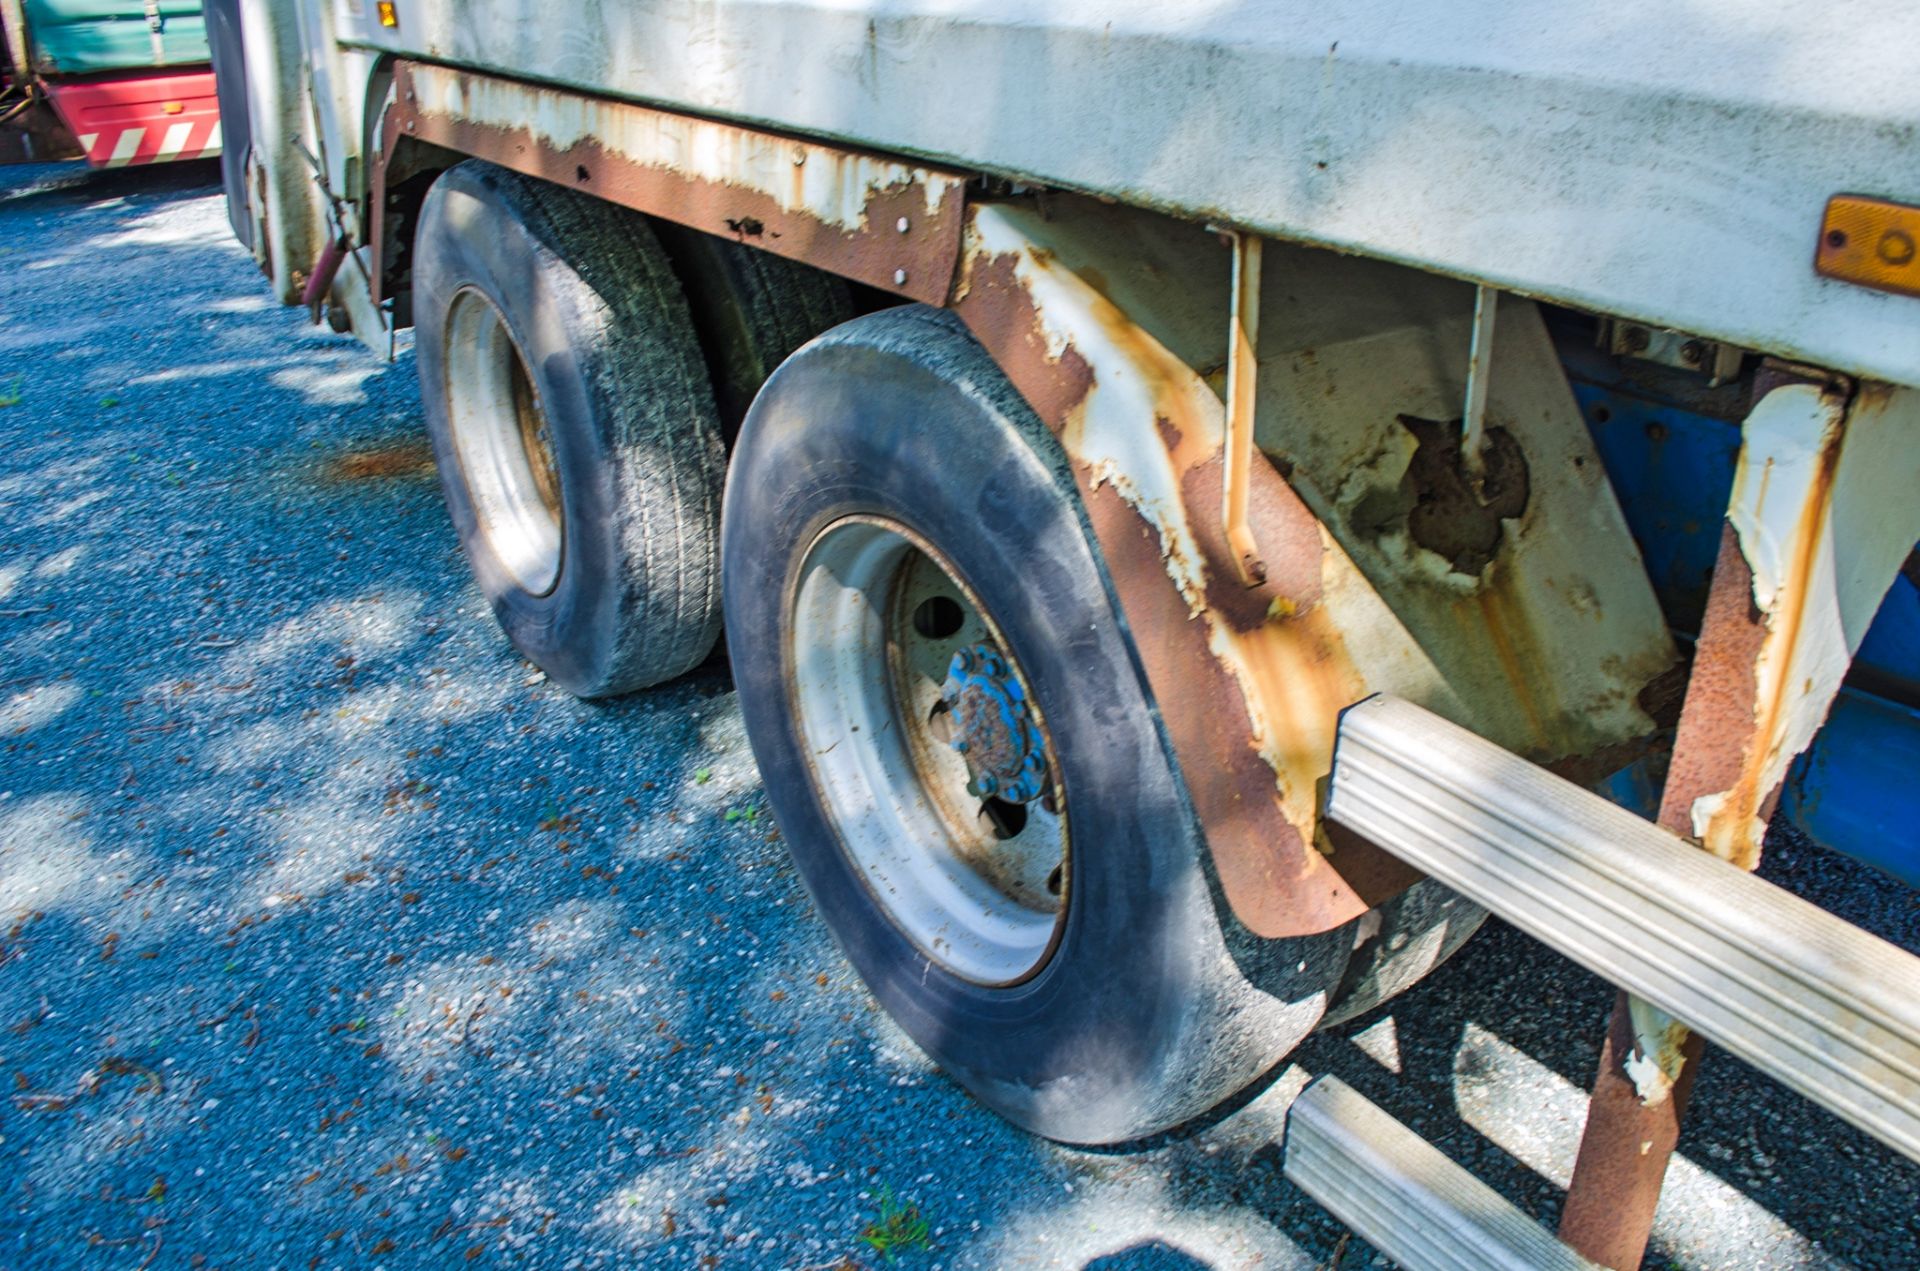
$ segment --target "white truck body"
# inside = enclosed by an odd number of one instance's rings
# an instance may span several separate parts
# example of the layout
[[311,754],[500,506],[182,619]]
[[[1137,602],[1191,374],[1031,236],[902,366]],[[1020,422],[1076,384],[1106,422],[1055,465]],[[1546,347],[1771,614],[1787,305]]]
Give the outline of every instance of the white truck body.
[[1493,284],[1520,293],[1894,383],[1920,384],[1912,301],[1816,276],[1811,267],[1824,204],[1836,192],[1912,197],[1920,180],[1920,81],[1911,72],[1913,51],[1880,8],[1849,0],[1819,7],[1725,1],[1682,7],[1642,0],[1597,9],[1563,0],[1520,6],[1477,0],[1431,7],[1362,0],[1256,0],[1237,4],[847,2],[590,3],[564,8],[518,0],[394,0],[395,27],[382,27],[373,2],[304,0],[312,26],[331,23],[337,51],[314,84],[334,97],[327,158],[343,191],[372,138],[367,78],[379,54],[401,55],[786,131],[1097,195]]

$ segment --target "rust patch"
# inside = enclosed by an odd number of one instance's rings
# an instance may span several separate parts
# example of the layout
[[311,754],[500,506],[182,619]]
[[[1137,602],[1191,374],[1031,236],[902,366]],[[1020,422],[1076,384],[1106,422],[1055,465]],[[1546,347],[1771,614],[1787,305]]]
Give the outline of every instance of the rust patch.
[[[1733,524],[1725,525],[1661,813],[1661,824],[1747,870],[1758,867],[1760,846],[1755,820],[1764,822],[1779,799],[1779,782],[1760,788],[1770,755],[1779,743],[1782,717],[1803,688],[1789,680],[1803,631],[1815,562],[1825,543],[1825,523],[1832,498],[1844,429],[1828,437],[1793,530],[1791,554],[1784,566],[1771,612],[1760,611],[1754,598],[1754,577]],[[1717,796],[1719,801],[1699,834],[1695,834],[1694,808],[1700,800]]]
[[1692,1034],[1678,1048],[1678,1075],[1667,1098],[1648,1106],[1624,1067],[1638,1046],[1626,993],[1616,998],[1559,1231],[1560,1238],[1582,1255],[1603,1267],[1635,1268],[1641,1265],[1670,1156],[1674,1148],[1704,1046],[1699,1034]]
[[1049,353],[1030,294],[1018,279],[1016,258],[1008,254],[974,261],[954,308],[976,338],[993,353],[994,359],[1042,421],[1057,435],[1063,434],[1074,411],[1086,400],[1096,382],[1093,370],[1078,350],[1068,347],[1056,358]]
[[424,441],[398,443],[389,446],[350,450],[329,458],[321,466],[318,478],[327,483],[346,483],[398,479],[416,479],[432,477],[437,469],[430,449]]
[[1691,811],[1696,799],[1732,789],[1739,784],[1755,737],[1756,665],[1767,634],[1766,623],[1754,604],[1751,572],[1732,524],[1725,524],[1715,568],[1658,819],[1661,826],[1684,837],[1693,838]]
[[[1254,729],[1239,682],[1210,650],[1206,623],[1195,616],[1166,571],[1157,532],[1107,483],[1094,488],[1086,467],[1074,465],[1082,495],[1204,831],[1221,885],[1235,916],[1255,935],[1271,938],[1330,930],[1358,916],[1375,903],[1361,896],[1343,874],[1350,868],[1377,888],[1395,883],[1390,858],[1365,841],[1335,842],[1338,868],[1306,842],[1284,814],[1274,773],[1249,742]],[[1394,891],[1412,881],[1402,877]]]
[[[1825,524],[1832,499],[1844,428],[1831,434],[1821,452],[1818,469],[1794,529],[1792,553],[1769,615],[1758,612],[1752,599],[1752,575],[1743,554],[1741,560],[1748,610],[1745,622],[1761,631],[1748,678],[1755,683],[1755,695],[1749,698],[1749,737],[1742,748],[1739,775],[1708,822],[1700,841],[1710,850],[1749,871],[1758,867],[1761,844],[1753,828],[1754,818],[1767,819],[1780,795],[1779,782],[1764,790],[1759,787],[1770,752],[1779,744],[1782,717],[1790,701],[1805,690],[1788,679],[1794,668],[1796,652],[1804,630],[1816,557],[1825,544]],[[1725,562],[1728,538],[1732,538],[1735,555],[1741,552],[1731,524],[1724,530],[1721,562]],[[1770,669],[1766,682],[1759,683],[1759,657],[1764,654]],[[1708,616],[1713,617],[1713,599],[1719,590],[1719,568],[1717,563]],[[1710,627],[1703,622],[1701,649],[1706,650]]]
[[[1250,467],[1249,520],[1265,566],[1265,576],[1251,587],[1240,583],[1236,562],[1219,517],[1195,516],[1188,523],[1207,565],[1206,601],[1235,631],[1248,632],[1307,611],[1318,603],[1322,594],[1321,566],[1324,549],[1318,522],[1270,464],[1256,454]],[[1224,453],[1188,468],[1182,480],[1182,497],[1187,508],[1212,508],[1221,505],[1224,465]],[[1162,417],[1162,435],[1177,438],[1168,451],[1177,453],[1178,432]]]
[[[703,179],[659,163],[643,162],[588,138],[562,148],[548,143],[531,124],[511,129],[417,109],[412,86],[416,65],[402,61],[395,66],[395,104],[388,114],[383,154],[391,155],[402,136],[493,162],[517,172],[573,188],[589,188],[597,196],[644,213],[740,241],[910,299],[936,305],[946,305],[959,260],[965,200],[960,176],[921,168],[924,178],[900,182],[869,193],[862,227],[851,230],[803,210],[791,210],[764,189]],[[428,73],[453,76],[461,83],[493,83],[526,95],[530,102],[574,98],[594,101],[600,110],[673,117],[671,112],[486,76],[434,68]],[[729,125],[714,124],[794,151],[797,190],[803,165],[869,160],[863,153]],[[949,180],[935,211],[928,211],[926,179]]]
[[1412,501],[1407,516],[1411,540],[1447,560],[1454,572],[1477,577],[1495,557],[1502,535],[1502,521],[1523,515],[1531,495],[1527,462],[1516,440],[1504,427],[1487,430],[1483,473],[1477,488],[1463,461],[1459,422],[1431,421],[1403,415],[1398,420],[1418,441],[1403,481],[1403,492]]

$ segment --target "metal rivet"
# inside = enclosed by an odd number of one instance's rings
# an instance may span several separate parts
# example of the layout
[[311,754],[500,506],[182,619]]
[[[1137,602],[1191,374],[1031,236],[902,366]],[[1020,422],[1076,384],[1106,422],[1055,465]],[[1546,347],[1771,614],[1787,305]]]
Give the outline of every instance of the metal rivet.
[[903,216],[896,221],[896,228],[898,232],[904,234],[909,232],[910,228],[910,222],[907,217]]
[[795,167],[804,165],[807,159],[807,153],[802,149],[797,148],[794,152],[792,161]]
[[406,127],[407,131],[411,132],[415,130],[415,121],[409,119],[406,123]]
[[893,276],[893,281],[896,286],[904,286],[909,278],[906,269],[895,269]]

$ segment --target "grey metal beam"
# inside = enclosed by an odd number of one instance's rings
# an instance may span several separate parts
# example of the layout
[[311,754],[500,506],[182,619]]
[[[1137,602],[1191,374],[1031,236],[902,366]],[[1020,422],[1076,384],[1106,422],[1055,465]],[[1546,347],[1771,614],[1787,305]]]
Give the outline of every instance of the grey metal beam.
[[1329,816],[1475,900],[1558,951],[1662,1010],[1913,1159],[1920,1160],[1920,959],[1408,702],[1382,695],[1348,709],[1340,727]]
[[1289,1111],[1284,1174],[1366,1241],[1412,1271],[1581,1271],[1597,1267],[1564,1245],[1463,1168],[1337,1078],[1321,1077],[1299,1096]]

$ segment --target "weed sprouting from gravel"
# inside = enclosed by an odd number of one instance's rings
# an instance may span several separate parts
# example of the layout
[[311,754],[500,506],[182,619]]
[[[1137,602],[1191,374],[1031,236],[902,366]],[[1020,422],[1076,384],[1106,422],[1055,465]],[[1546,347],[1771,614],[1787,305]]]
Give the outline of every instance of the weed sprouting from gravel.
[[892,1264],[903,1251],[916,1248],[923,1250],[930,1248],[930,1227],[915,1201],[897,1201],[890,1186],[883,1186],[879,1196],[877,1217],[864,1228],[860,1239]]

